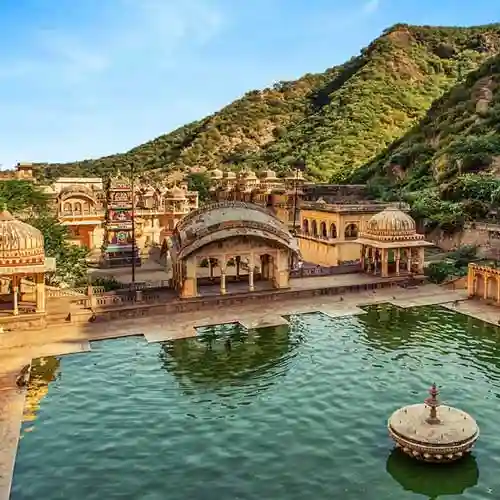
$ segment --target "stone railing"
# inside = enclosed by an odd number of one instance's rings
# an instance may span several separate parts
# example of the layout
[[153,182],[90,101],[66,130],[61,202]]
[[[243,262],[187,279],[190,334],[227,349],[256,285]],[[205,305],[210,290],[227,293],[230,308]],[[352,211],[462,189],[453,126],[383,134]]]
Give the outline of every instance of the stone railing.
[[165,288],[170,288],[170,280],[158,280],[160,281],[142,282],[130,283],[126,283],[120,284],[120,288],[117,289],[121,291],[126,290],[134,291],[139,290],[147,290]]
[[338,203],[306,202],[301,202],[300,207],[301,210],[309,210],[331,212],[380,212],[388,207],[392,207],[397,208],[403,211],[409,211],[410,208],[408,204],[404,203],[382,203],[382,202],[347,204]]
[[321,267],[321,266],[310,268],[295,269],[290,272],[290,278],[300,278],[316,276],[329,276],[341,274],[345,274],[359,272],[361,271],[361,266],[359,262],[348,264],[342,264],[338,266],[326,267]]
[[[47,287],[46,292],[48,298],[67,297],[78,297],[87,296],[88,291],[88,287],[65,288]],[[96,295],[103,294],[105,293],[105,288],[101,286],[92,286],[92,293]]]
[[149,294],[142,296],[140,300],[134,295],[120,295],[115,294],[111,295],[105,295],[99,296],[94,299],[94,303],[96,307],[102,307],[119,306],[124,304],[141,303],[156,303],[165,301],[164,296],[163,298],[158,294]]

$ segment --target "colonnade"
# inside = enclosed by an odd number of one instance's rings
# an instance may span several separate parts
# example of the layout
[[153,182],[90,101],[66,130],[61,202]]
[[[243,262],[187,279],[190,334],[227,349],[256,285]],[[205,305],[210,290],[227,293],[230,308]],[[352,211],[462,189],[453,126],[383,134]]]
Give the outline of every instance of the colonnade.
[[493,301],[500,305],[500,269],[493,268],[486,266],[482,266],[474,264],[469,264],[469,268],[468,272],[467,281],[468,297],[475,297]]
[[362,259],[363,271],[383,277],[387,277],[391,274],[399,276],[403,273],[410,273],[423,274],[424,270],[424,247],[408,248],[401,247],[399,248],[381,248],[362,245]]
[[256,272],[264,280],[269,280],[274,288],[287,288],[289,284],[289,272],[287,258],[281,251],[272,249],[260,252],[212,254],[191,256],[182,261],[175,264],[174,275],[174,285],[182,298],[189,298],[198,296],[198,271],[204,262],[210,278],[214,278],[214,269],[218,268],[220,275],[219,279],[220,295],[226,295],[228,291],[228,268],[234,266],[235,272],[235,280],[240,283],[242,277],[246,276],[248,280],[248,292],[255,291]]

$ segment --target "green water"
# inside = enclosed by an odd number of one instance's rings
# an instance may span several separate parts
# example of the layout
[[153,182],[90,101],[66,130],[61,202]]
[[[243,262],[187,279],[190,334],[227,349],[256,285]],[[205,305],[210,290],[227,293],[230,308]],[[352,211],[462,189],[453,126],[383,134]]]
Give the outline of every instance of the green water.
[[[62,357],[60,365],[53,359],[35,372],[50,381],[48,393],[41,401],[36,420],[24,424],[16,465],[11,499],[64,500],[374,500],[442,498],[500,499],[500,436],[498,429],[500,402],[500,330],[444,309],[428,307],[404,310],[387,306],[368,307],[369,314],[336,319],[319,314],[291,316],[291,326],[247,332],[230,324],[200,331],[201,337],[162,344],[148,344],[141,337],[93,343],[91,353]],[[474,455],[451,466],[425,466],[395,452],[385,430],[387,417],[399,406],[422,401],[431,382],[438,382],[443,400],[475,415],[482,432]]]

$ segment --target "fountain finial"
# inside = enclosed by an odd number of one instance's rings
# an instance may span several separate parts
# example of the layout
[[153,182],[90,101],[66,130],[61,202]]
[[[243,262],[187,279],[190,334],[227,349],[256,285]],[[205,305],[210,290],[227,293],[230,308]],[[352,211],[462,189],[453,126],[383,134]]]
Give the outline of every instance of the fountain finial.
[[430,396],[424,400],[425,404],[430,407],[430,414],[426,421],[427,423],[431,424],[439,424],[440,420],[437,416],[437,408],[441,405],[438,399],[439,391],[435,383],[434,382],[429,391]]

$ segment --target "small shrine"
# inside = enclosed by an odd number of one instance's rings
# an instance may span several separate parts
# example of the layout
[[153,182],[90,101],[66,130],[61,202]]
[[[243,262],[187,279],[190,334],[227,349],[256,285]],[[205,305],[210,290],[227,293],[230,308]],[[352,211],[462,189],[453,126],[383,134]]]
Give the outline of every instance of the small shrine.
[[424,235],[417,233],[414,219],[400,209],[390,206],[372,217],[355,241],[361,246],[361,261],[365,272],[383,277],[398,276],[405,274],[424,274],[424,247],[433,246],[433,244],[424,240]]
[[101,265],[106,268],[130,266],[135,262],[135,266],[141,266],[141,261],[137,245],[135,240],[134,221],[135,214],[134,197],[134,192],[131,180],[125,177],[120,172],[114,177],[110,177],[107,181],[105,188],[106,197],[105,204],[104,237],[102,252],[102,260]]
[[389,419],[388,424],[389,434],[399,448],[406,454],[416,459],[427,462],[442,463],[451,462],[459,459],[470,453],[479,436],[479,429],[475,420],[467,413],[459,409],[450,406],[442,405],[438,399],[439,391],[434,383],[429,392],[430,396],[423,403],[406,406],[395,411]]

